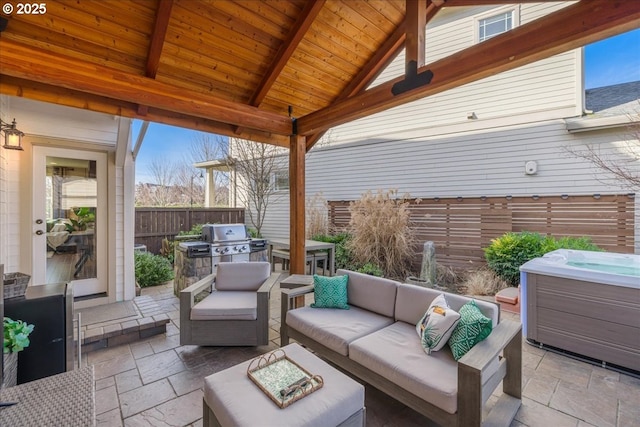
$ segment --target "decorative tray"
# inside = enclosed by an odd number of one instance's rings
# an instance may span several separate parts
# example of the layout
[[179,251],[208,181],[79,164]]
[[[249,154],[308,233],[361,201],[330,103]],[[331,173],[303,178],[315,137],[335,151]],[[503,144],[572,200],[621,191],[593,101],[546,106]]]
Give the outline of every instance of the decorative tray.
[[279,349],[259,357],[251,361],[247,369],[247,373],[250,379],[273,401],[282,409],[310,394],[323,386],[323,380],[321,376],[311,374],[295,362],[286,356],[285,350]]

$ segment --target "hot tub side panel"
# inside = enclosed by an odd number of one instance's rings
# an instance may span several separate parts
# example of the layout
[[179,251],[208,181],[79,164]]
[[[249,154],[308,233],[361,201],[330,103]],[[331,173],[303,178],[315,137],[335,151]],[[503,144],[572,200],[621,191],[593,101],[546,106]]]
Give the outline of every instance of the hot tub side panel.
[[640,289],[609,285],[531,273],[526,273],[526,337],[538,342],[634,370],[640,371]]

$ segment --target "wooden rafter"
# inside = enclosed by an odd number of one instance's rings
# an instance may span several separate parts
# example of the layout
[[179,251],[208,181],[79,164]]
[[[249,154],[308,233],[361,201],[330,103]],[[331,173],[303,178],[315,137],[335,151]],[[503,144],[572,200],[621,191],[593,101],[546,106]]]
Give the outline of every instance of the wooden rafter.
[[[326,0],[318,0],[307,3],[300,16],[293,27],[288,37],[282,44],[269,67],[266,71],[262,80],[254,92],[249,101],[249,105],[258,107],[264,99],[293,54],[317,16],[323,7]],[[238,134],[242,133],[243,129],[238,127],[234,133]]]
[[[396,57],[404,47],[406,38],[406,29],[404,21],[377,51],[375,55],[371,60],[349,84],[345,88],[337,98],[336,101],[342,100],[355,95],[364,91]],[[307,136],[307,152],[321,139],[325,132],[321,132]],[[426,18],[426,24],[436,15],[439,8],[428,0]]]
[[[403,22],[394,32],[377,52],[373,58],[345,88],[337,98],[336,101],[342,100],[361,92],[365,90],[367,86],[373,82],[378,76],[397,56],[404,46],[406,34]],[[307,152],[321,139],[325,132],[322,132],[308,136],[306,143]]]
[[309,1],[294,26],[287,39],[280,48],[277,53],[249,102],[250,105],[259,106],[291,57],[318,15],[323,7],[326,0]]
[[539,20],[526,24],[479,44],[420,68],[419,72],[431,70],[435,76],[430,84],[416,88],[395,96],[390,92],[393,86],[404,79],[404,76],[385,83],[353,97],[335,103],[331,106],[307,115],[298,119],[298,132],[303,135],[311,135],[320,131],[440,92],[561,53],[638,27],[640,16],[640,2],[619,0],[583,0],[550,14]]
[[427,0],[406,0],[406,41],[405,74],[409,74],[413,71],[409,68],[416,67],[422,67],[425,63],[425,30],[427,14]]
[[[159,66],[161,54],[169,23],[171,12],[173,5],[173,0],[159,0],[154,27],[149,46],[145,71],[146,78],[147,77],[155,79]],[[138,114],[143,116],[147,114],[148,110],[148,106],[144,105],[138,105]]]
[[1,74],[63,87],[128,102],[146,105],[152,105],[161,110],[171,111],[247,128],[288,136],[291,132],[291,123],[289,117],[261,110],[257,108],[177,87],[151,79],[94,64],[90,64],[74,58],[59,56],[12,41],[0,38],[0,70]]

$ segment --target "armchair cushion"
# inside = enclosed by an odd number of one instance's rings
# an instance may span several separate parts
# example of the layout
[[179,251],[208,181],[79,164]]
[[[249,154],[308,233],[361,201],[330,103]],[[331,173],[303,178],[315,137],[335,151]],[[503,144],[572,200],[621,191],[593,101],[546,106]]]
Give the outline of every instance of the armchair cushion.
[[256,292],[246,291],[215,291],[191,308],[190,320],[257,320],[257,296]]
[[216,273],[215,288],[220,291],[256,291],[269,277],[271,273],[271,266],[269,262],[220,262],[217,267]]

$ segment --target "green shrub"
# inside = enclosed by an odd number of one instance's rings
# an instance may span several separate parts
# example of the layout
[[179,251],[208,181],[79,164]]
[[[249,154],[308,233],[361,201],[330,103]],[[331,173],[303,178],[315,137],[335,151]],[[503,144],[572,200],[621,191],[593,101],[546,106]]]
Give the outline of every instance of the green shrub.
[[194,235],[198,235],[198,236],[202,235],[202,229],[204,224],[194,224],[191,229],[187,231],[179,231],[178,236]]
[[135,268],[135,274],[136,280],[141,287],[146,287],[158,285],[174,278],[174,273],[170,262],[164,257],[147,252],[139,252],[134,252]]
[[372,263],[367,263],[362,266],[356,270],[358,272],[370,275],[379,277],[383,277],[383,273],[382,269],[378,266]]
[[337,269],[345,269],[354,270],[358,269],[354,266],[353,257],[349,249],[347,244],[351,237],[350,234],[344,232],[333,235],[315,235],[310,239],[317,241],[335,244],[335,264]]
[[588,237],[563,237],[556,240],[553,236],[543,236],[538,233],[526,232],[517,233],[509,232],[500,237],[493,239],[490,245],[484,249],[486,261],[490,269],[494,271],[496,275],[507,282],[512,286],[517,286],[520,279],[519,267],[528,261],[541,256],[556,249],[568,249],[601,251]]

